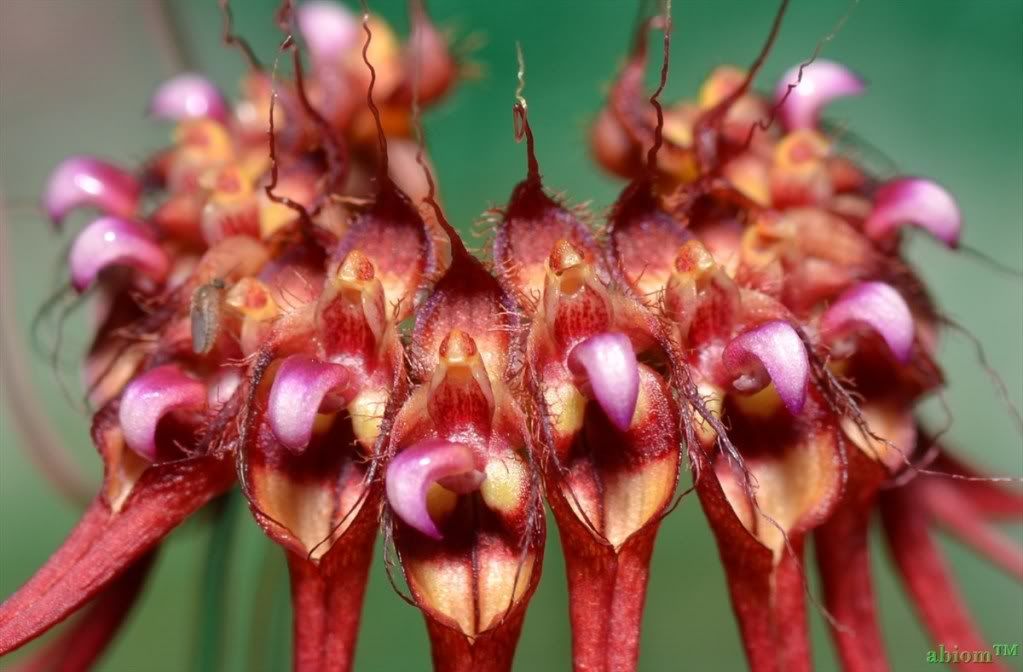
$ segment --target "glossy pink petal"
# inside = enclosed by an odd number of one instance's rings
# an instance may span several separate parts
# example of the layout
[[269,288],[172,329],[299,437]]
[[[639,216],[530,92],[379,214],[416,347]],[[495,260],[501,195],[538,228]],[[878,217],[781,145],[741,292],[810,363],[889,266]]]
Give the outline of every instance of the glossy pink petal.
[[83,206],[92,206],[107,214],[122,217],[132,217],[136,212],[141,191],[141,184],[132,174],[106,161],[90,156],[72,156],[62,161],[51,174],[43,201],[43,206],[52,222],[58,226],[71,210]]
[[170,262],[167,255],[142,226],[130,220],[110,216],[98,218],[79,233],[70,250],[69,261],[72,285],[79,293],[93,284],[101,271],[110,266],[123,265],[132,267],[158,282],[165,278],[170,268]]
[[122,396],[119,409],[119,421],[127,446],[146,459],[154,461],[157,455],[156,437],[157,425],[166,414],[177,409],[201,409],[206,405],[207,393],[205,385],[199,381],[184,374],[177,366],[168,364],[154,368],[137,377],[128,384]]
[[315,1],[301,4],[297,10],[297,24],[310,52],[312,59],[318,64],[337,63],[342,56],[360,44],[360,23],[356,15],[339,3],[327,1]]
[[800,129],[817,129],[821,112],[833,99],[862,94],[865,90],[865,84],[860,77],[842,65],[828,60],[818,59],[809,65],[803,68],[801,78],[798,65],[790,69],[779,81],[775,91],[775,103],[780,102],[785,96],[791,85],[795,85],[778,112],[785,128],[790,131]]
[[270,392],[267,412],[270,428],[279,442],[291,451],[301,452],[310,442],[316,417],[325,403],[332,410],[342,407],[345,399],[351,393],[351,373],[346,367],[304,355],[293,355],[284,360],[279,369]]
[[627,336],[621,333],[603,333],[591,337],[576,345],[569,354],[568,363],[574,374],[585,376],[591,393],[612,423],[621,431],[627,431],[630,427],[637,403],[640,385],[638,364],[631,342]]
[[864,325],[875,331],[885,342],[896,359],[901,362],[908,361],[914,338],[914,323],[909,307],[898,291],[889,285],[879,282],[864,282],[846,291],[830,306],[821,319],[821,331],[825,336],[833,334],[838,335],[857,325]]
[[958,247],[962,226],[961,212],[955,200],[947,190],[931,180],[913,177],[897,178],[882,185],[875,194],[874,207],[864,224],[864,230],[871,238],[880,239],[886,237],[907,223],[923,228],[951,248]]
[[733,384],[739,391],[754,392],[765,387],[768,382],[773,383],[786,408],[794,415],[800,412],[806,400],[809,371],[808,356],[802,341],[792,326],[784,321],[776,320],[765,323],[734,338],[723,351],[722,361],[729,374],[735,377]]
[[429,487],[434,483],[443,480],[445,485],[453,485],[458,491],[467,492],[476,489],[483,480],[483,474],[477,470],[472,449],[468,445],[437,439],[428,439],[419,442],[399,452],[388,465],[386,476],[386,493],[391,508],[402,521],[431,538],[440,539],[442,535],[429,515],[426,498]]
[[209,118],[224,123],[228,116],[228,105],[217,87],[209,79],[194,73],[184,73],[171,78],[160,85],[150,100],[148,109],[150,114],[156,118],[174,121],[183,121],[191,119]]

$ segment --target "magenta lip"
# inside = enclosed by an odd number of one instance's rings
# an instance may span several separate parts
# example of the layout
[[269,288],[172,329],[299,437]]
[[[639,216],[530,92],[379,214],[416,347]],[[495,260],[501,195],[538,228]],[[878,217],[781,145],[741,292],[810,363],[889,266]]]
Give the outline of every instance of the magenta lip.
[[906,224],[911,224],[926,230],[953,250],[958,246],[962,227],[962,216],[956,201],[945,188],[933,181],[915,177],[905,177],[893,180],[882,185],[875,194],[874,207],[863,227],[868,236],[879,240],[886,237]]
[[769,382],[773,383],[784,405],[791,414],[798,415],[805,403],[809,378],[809,360],[804,344],[793,327],[785,321],[775,320],[756,327],[732,339],[722,353],[722,361],[729,374],[735,377],[734,386],[741,391],[754,392],[764,388]]
[[430,486],[440,480],[445,487],[461,493],[470,492],[478,488],[485,475],[476,469],[475,460],[472,449],[468,445],[437,439],[426,439],[402,450],[391,460],[386,473],[386,491],[389,504],[397,516],[408,525],[434,539],[439,539],[443,536],[430,516],[427,507],[427,493]]
[[637,404],[640,385],[638,363],[630,340],[625,334],[608,332],[593,336],[576,345],[569,354],[568,363],[573,373],[586,377],[589,391],[615,427],[623,432],[629,429]]
[[301,452],[310,442],[316,417],[324,406],[342,407],[346,399],[351,393],[351,374],[347,368],[341,365],[322,361],[306,355],[294,355],[285,359],[278,370],[270,392],[267,416],[271,430],[279,442],[293,452]]
[[821,331],[824,336],[839,335],[856,325],[865,325],[881,336],[896,359],[904,363],[909,359],[914,338],[914,324],[911,312],[904,299],[893,287],[881,282],[866,282],[847,290],[830,306],[821,318]]
[[[785,100],[780,110],[781,121],[787,130],[814,129],[818,128],[821,111],[832,101],[838,98],[862,94],[866,88],[862,79],[844,66],[832,61],[818,59],[803,69],[800,77],[800,66],[796,66],[787,71],[777,84],[775,92],[775,103]],[[790,93],[789,86],[794,86]]]
[[67,215],[76,208],[84,206],[95,207],[105,214],[126,218],[134,216],[137,209],[142,186],[132,174],[108,162],[94,157],[81,155],[66,158],[52,171],[42,204],[52,222],[59,226]]
[[126,444],[133,451],[150,461],[155,461],[157,449],[155,440],[157,425],[166,414],[176,409],[200,409],[206,405],[207,393],[205,385],[199,381],[186,375],[176,365],[163,365],[147,371],[130,382],[122,395],[119,410],[119,420]]
[[218,88],[209,79],[194,73],[184,73],[171,78],[160,85],[151,98],[148,108],[150,114],[156,118],[177,121],[192,119],[210,118],[222,123],[227,121],[229,108]]
[[70,249],[69,260],[72,285],[77,291],[82,292],[93,284],[101,271],[110,266],[121,265],[129,266],[143,273],[158,282],[162,282],[169,272],[170,261],[166,253],[149,235],[143,227],[130,220],[109,216],[96,219],[79,233]]

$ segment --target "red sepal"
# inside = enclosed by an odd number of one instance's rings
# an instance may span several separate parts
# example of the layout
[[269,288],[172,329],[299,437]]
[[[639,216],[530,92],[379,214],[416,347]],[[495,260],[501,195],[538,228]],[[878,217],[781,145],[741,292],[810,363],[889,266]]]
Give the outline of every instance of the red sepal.
[[107,586],[61,634],[29,658],[9,668],[7,672],[82,672],[91,669],[115,637],[137,601],[157,553],[156,549],[137,561],[118,578]]
[[751,536],[735,514],[714,474],[707,457],[698,450],[690,451],[700,475],[696,487],[702,506],[717,539],[720,555],[725,568],[733,609],[738,620],[751,672],[805,672],[811,670],[811,657],[805,617],[801,569],[803,540],[790,538],[790,547],[775,567],[771,551]]
[[0,606],[0,656],[15,649],[38,636],[71,614],[122,574],[141,556],[150,550],[176,526],[211,499],[225,491],[235,481],[232,460],[200,457],[151,466],[142,473],[119,510],[114,511],[103,495],[97,497],[63,545],[26,584]]
[[[526,593],[526,598],[504,618],[500,625],[480,634],[473,641],[456,629],[450,627],[424,614],[431,645],[431,653],[434,672],[509,672],[520,634],[528,600],[535,588],[535,580]],[[533,574],[539,578],[539,571]]]
[[[795,457],[794,451],[815,451],[819,480],[815,498],[785,530],[787,541],[780,541],[778,556],[745,526],[739,514],[727,498],[721,480],[723,473],[715,469],[709,457],[700,446],[690,452],[697,478],[695,487],[717,542],[728,583],[732,604],[738,620],[750,668],[754,672],[797,672],[811,670],[812,658],[805,614],[803,556],[805,535],[831,515],[843,492],[846,471],[845,458],[836,430],[828,428],[829,417],[824,411],[823,402],[816,393],[811,393],[797,433],[770,437],[769,429],[763,433],[750,433],[749,427],[730,432],[733,442],[738,435],[743,439],[736,443],[755,475],[757,462],[762,459],[779,459],[784,451]],[[777,524],[770,521],[755,506],[745,513],[757,527],[774,528]],[[764,485],[757,495],[770,497],[770,490],[794,485],[791,481]],[[734,488],[744,488],[738,475],[734,475]],[[786,435],[796,442],[789,445],[782,443]],[[722,469],[732,469],[723,462]],[[779,493],[785,496],[799,493]]]
[[[346,672],[352,667],[363,599],[376,535],[376,516],[360,514],[343,537],[316,563],[305,555],[289,550],[285,551],[290,575],[293,615],[293,671],[298,672]],[[377,511],[376,502],[366,502],[365,511]]]
[[571,509],[560,484],[549,482],[547,488],[550,504],[556,518],[566,563],[572,636],[573,669],[591,671],[635,670],[638,662],[641,626],[650,567],[650,560],[660,521],[649,523],[634,534],[618,549],[597,538]]
[[[907,486],[885,492],[881,498],[881,513],[885,532],[892,558],[913,604],[935,642],[949,649],[957,647],[962,651],[984,651],[989,649],[973,621],[955,586],[948,569],[928,529],[929,521],[925,509],[920,506],[919,482],[913,481]],[[979,672],[1006,669],[1002,665],[994,661],[979,663],[957,663],[955,669]]]
[[868,537],[868,528],[872,511],[877,500],[877,490],[888,474],[882,465],[872,460],[861,451],[854,448],[847,452],[849,468],[846,496],[828,521],[815,532],[815,550],[824,593],[825,605],[832,618],[831,634],[845,672],[884,672],[889,669],[883,639],[877,619],[872,581]]

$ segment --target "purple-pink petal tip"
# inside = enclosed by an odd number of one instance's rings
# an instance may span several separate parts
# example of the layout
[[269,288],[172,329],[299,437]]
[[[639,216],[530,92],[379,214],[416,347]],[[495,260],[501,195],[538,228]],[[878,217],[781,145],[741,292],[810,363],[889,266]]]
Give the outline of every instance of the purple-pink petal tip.
[[83,206],[92,206],[109,215],[131,218],[137,210],[141,189],[139,181],[130,173],[106,161],[90,156],[73,156],[65,159],[51,173],[43,201],[43,206],[52,222],[58,226],[73,209]]
[[761,389],[766,385],[765,374],[773,384],[787,410],[794,416],[801,411],[806,399],[810,371],[808,356],[803,343],[793,327],[785,321],[776,320],[767,322],[741,334],[729,342],[722,354],[722,361],[729,374],[736,378],[735,384],[738,389],[751,392]]
[[228,116],[228,105],[217,87],[208,79],[200,75],[192,73],[183,73],[172,78],[161,84],[150,99],[148,110],[151,115],[157,118],[174,121],[184,121],[190,119],[209,118],[224,123]]
[[334,2],[324,1],[316,1],[301,4],[297,11],[297,23],[315,64],[322,66],[328,64],[337,64],[341,57],[359,44],[361,25],[359,19],[344,6]]
[[150,236],[142,226],[130,220],[110,216],[96,219],[81,231],[74,241],[70,250],[69,261],[72,286],[81,293],[94,283],[97,277],[105,268],[116,265],[130,266],[157,282],[162,282],[166,277],[170,267],[170,261],[166,253]]
[[833,100],[837,98],[862,94],[865,90],[865,85],[862,79],[844,66],[828,60],[818,59],[803,68],[801,77],[799,65],[788,70],[778,83],[775,93],[775,100],[778,104],[786,95],[790,86],[794,86],[779,110],[781,120],[787,130],[808,129],[817,128],[821,111]]
[[402,521],[425,535],[435,539],[441,539],[442,535],[428,512],[427,493],[433,483],[441,481],[443,486],[456,485],[455,491],[466,492],[478,488],[483,479],[483,474],[477,470],[472,449],[468,445],[437,439],[426,439],[402,450],[393,458],[388,466],[385,477],[387,498],[391,508]]
[[283,446],[294,452],[302,452],[311,441],[317,414],[326,407],[330,410],[337,410],[342,407],[351,391],[351,372],[343,365],[327,362],[305,355],[293,355],[284,360],[277,372],[270,392],[267,413],[269,425],[274,435]]
[[573,373],[586,377],[589,390],[612,424],[621,431],[627,431],[630,427],[637,403],[640,384],[638,364],[631,342],[625,334],[608,332],[593,336],[576,345],[569,354],[568,363]]
[[176,365],[163,365],[150,370],[132,380],[125,389],[120,401],[119,420],[125,442],[130,449],[151,462],[157,458],[156,433],[159,422],[168,413],[177,409],[200,409],[205,406],[207,397],[206,387],[199,381],[186,375]]
[[865,232],[874,239],[884,238],[905,224],[912,224],[924,229],[951,248],[958,247],[962,226],[961,212],[955,200],[945,188],[930,180],[913,177],[904,177],[887,182],[878,189],[875,195],[874,206],[864,225]]
[[897,361],[906,362],[910,355],[914,338],[914,323],[910,309],[898,291],[889,285],[879,282],[865,282],[846,291],[830,306],[821,318],[821,331],[824,336],[840,336],[849,329],[861,325],[867,326],[878,334],[885,342]]

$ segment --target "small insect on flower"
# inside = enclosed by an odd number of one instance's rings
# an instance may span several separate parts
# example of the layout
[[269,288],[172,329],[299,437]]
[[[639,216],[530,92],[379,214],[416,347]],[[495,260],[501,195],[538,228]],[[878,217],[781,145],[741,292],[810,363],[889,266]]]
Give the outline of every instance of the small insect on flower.
[[189,312],[191,324],[192,350],[195,354],[206,355],[212,350],[221,331],[225,306],[225,291],[227,286],[223,278],[218,277],[198,287],[193,293]]

